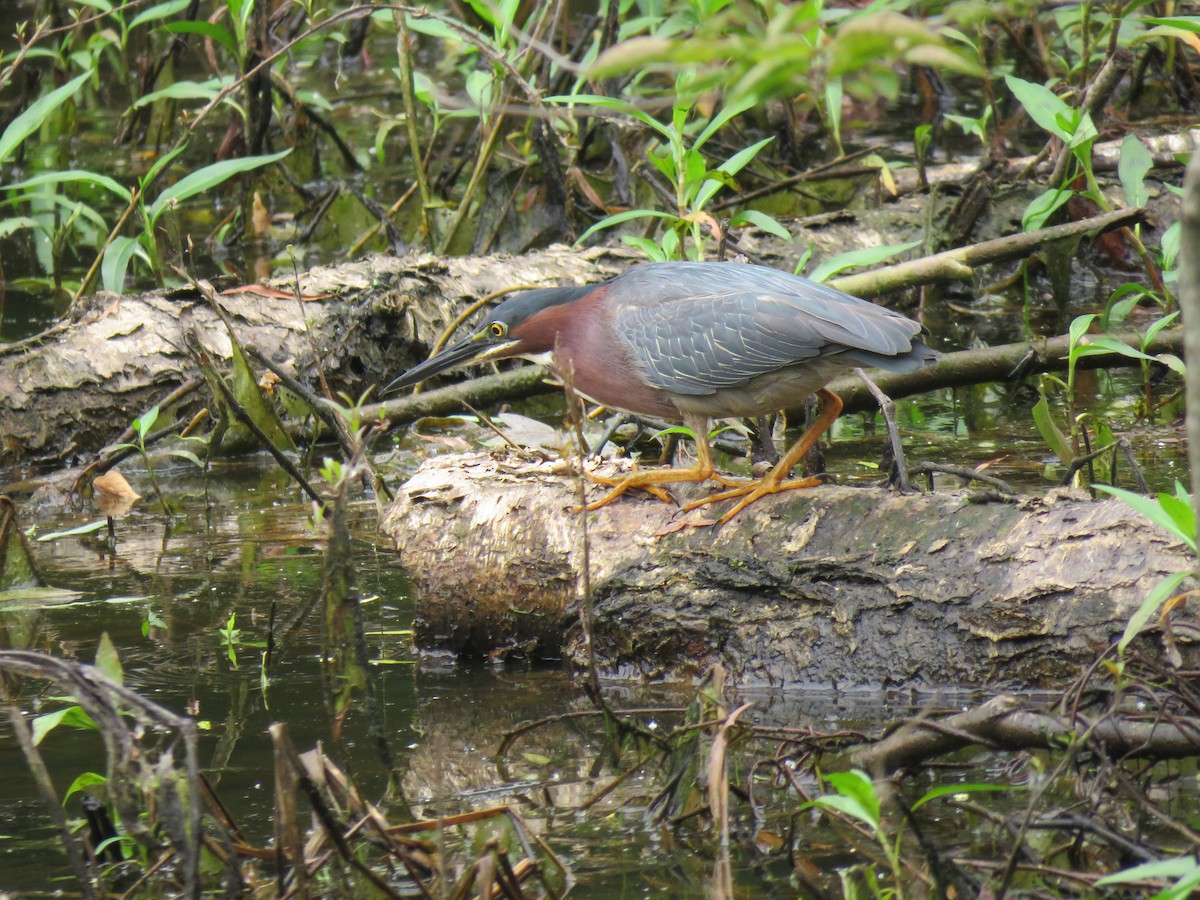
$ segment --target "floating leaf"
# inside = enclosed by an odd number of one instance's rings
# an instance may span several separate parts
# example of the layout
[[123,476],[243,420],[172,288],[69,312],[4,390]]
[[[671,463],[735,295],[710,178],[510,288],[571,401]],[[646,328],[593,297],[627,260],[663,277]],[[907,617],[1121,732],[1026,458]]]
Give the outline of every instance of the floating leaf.
[[66,537],[88,534],[102,529],[107,526],[107,519],[101,519],[63,531],[48,533],[37,537],[37,542],[50,542]]

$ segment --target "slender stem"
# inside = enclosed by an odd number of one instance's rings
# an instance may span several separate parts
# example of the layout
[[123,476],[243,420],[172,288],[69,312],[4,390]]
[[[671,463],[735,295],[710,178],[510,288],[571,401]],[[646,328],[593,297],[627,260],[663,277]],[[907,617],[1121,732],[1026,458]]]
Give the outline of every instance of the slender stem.
[[420,150],[421,143],[417,128],[415,95],[410,47],[410,37],[407,25],[407,13],[398,9],[393,11],[397,32],[396,39],[401,92],[404,105],[410,152],[413,162],[414,176],[421,198],[421,208],[420,212],[421,230],[425,237],[427,245],[432,248],[435,242],[429,211],[431,204],[431,197],[426,170]]
[[1189,465],[1193,505],[1200,525],[1200,506],[1196,502],[1197,493],[1200,489],[1200,152],[1193,152],[1186,171],[1185,188],[1181,212],[1182,228],[1178,287],[1178,298],[1184,325],[1185,356],[1188,361],[1185,374],[1186,394],[1186,425],[1189,448]]

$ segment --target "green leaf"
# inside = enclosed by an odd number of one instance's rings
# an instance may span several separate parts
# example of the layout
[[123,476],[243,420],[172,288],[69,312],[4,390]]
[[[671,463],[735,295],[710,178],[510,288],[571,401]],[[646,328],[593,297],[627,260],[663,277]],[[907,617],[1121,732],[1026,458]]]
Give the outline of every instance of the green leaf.
[[1152,292],[1140,285],[1127,283],[1114,290],[1106,304],[1106,308],[1100,319],[1101,330],[1108,330],[1114,325],[1121,323],[1143,298],[1156,296]]
[[102,283],[105,290],[114,293],[122,293],[129,264],[135,255],[141,255],[143,259],[149,261],[147,256],[136,239],[118,235],[105,250],[101,268]]
[[1165,353],[1156,355],[1155,359],[1160,363],[1172,371],[1181,376],[1186,376],[1186,363],[1175,354]]
[[583,233],[576,241],[577,246],[595,232],[635,219],[649,217],[676,220],[677,216],[651,209],[636,209],[625,211],[611,215],[594,224]]
[[666,261],[667,258],[662,248],[652,240],[640,236],[630,235],[621,235],[622,242],[639,250],[652,262],[657,262]]
[[1004,78],[1010,90],[1022,105],[1033,120],[1041,127],[1070,145],[1073,139],[1073,131],[1068,131],[1062,123],[1074,121],[1075,111],[1044,85],[1028,82],[1014,76],[1008,75]]
[[1050,411],[1046,396],[1043,392],[1032,410],[1032,415],[1034,423],[1044,440],[1056,457],[1065,464],[1070,462],[1075,456],[1070,444],[1066,437],[1054,421]]
[[694,141],[692,145],[694,149],[700,150],[717,131],[731,120],[754,106],[754,101],[750,98],[746,98],[726,106],[708,122]]
[[17,216],[6,219],[0,221],[0,239],[8,237],[20,230],[27,229],[34,229],[46,232],[45,226],[36,220],[29,217],[21,216]]
[[107,631],[102,633],[96,652],[95,668],[117,684],[123,684],[123,668],[117,651]]
[[89,730],[99,730],[92,718],[78,705],[72,706],[44,715],[34,717],[31,722],[31,730],[35,745],[39,744],[49,732],[60,725]]
[[855,818],[874,828],[878,827],[878,817],[872,815],[870,807],[866,806],[857,798],[843,795],[824,795],[813,800],[809,805],[824,808],[832,809]]
[[161,20],[175,15],[185,10],[190,4],[192,0],[168,0],[168,2],[162,3],[138,14],[128,25],[128,30],[132,30],[137,27],[148,22]]
[[[731,177],[739,172],[755,158],[762,148],[774,140],[774,137],[767,137],[739,151],[717,167],[717,171]],[[698,193],[692,208],[696,210],[702,209],[723,184],[723,178],[705,182]]]
[[1200,872],[1200,862],[1194,857],[1181,857],[1176,859],[1161,860],[1145,863],[1103,877],[1094,882],[1098,886],[1130,883],[1149,879],[1162,879],[1179,878]]
[[866,773],[860,770],[851,770],[847,772],[831,773],[826,778],[827,782],[834,787],[840,796],[851,800],[867,814],[862,820],[874,826],[878,826],[880,814],[880,805],[878,793],[872,780]]
[[131,198],[131,192],[115,180],[109,176],[84,170],[65,170],[42,174],[15,184],[5,186],[6,189],[17,190],[40,186],[48,184],[71,183],[82,183],[103,188],[127,203]]
[[144,440],[157,420],[160,412],[159,406],[156,405],[132,422],[132,429]]
[[1143,348],[1147,347],[1161,330],[1171,324],[1179,315],[1179,311],[1175,311],[1163,317],[1150,325],[1146,332],[1142,342]]
[[1152,17],[1138,18],[1140,22],[1154,25],[1180,29],[1180,30],[1200,34],[1200,16],[1173,16],[1171,17]]
[[201,469],[204,469],[204,463],[194,452],[181,448],[169,450],[166,455],[183,459]]
[[[1121,500],[1155,524],[1185,544],[1194,552],[1196,551],[1196,538],[1194,516],[1190,523],[1177,521],[1170,510],[1164,509],[1160,499],[1169,495],[1159,494],[1157,499],[1152,499],[1128,490],[1105,485],[1097,484],[1096,488]],[[1177,503],[1184,503],[1179,497],[1171,498]]]
[[673,426],[661,430],[651,435],[651,439],[658,439],[665,436],[676,435],[684,436],[694,440],[695,438],[695,432],[690,428],[683,426]]
[[1177,220],[1164,232],[1161,241],[1162,266],[1165,271],[1174,268],[1179,253],[1181,236],[1182,220]]
[[416,16],[409,16],[406,23],[408,29],[412,31],[433,37],[458,43],[462,42],[462,37],[441,20]]
[[1051,188],[1040,195],[1030,202],[1022,216],[1022,229],[1026,232],[1035,231],[1043,227],[1048,219],[1060,208],[1076,195],[1074,191]]
[[140,182],[143,188],[153,182],[161,170],[167,166],[187,148],[188,144],[184,143],[155,160],[145,175]]
[[608,109],[625,114],[637,119],[652,128],[669,141],[673,138],[672,131],[667,127],[630,102],[622,99],[590,94],[579,94],[575,95],[558,95],[545,98],[546,103],[560,103],[572,105],[588,105],[603,109]]
[[1081,343],[1072,350],[1072,357],[1076,359],[1088,356],[1105,355],[1113,353],[1131,358],[1153,361],[1154,358],[1114,337],[1103,335],[1089,336],[1085,343]]
[[822,282],[833,276],[851,268],[872,266],[921,245],[922,241],[917,240],[896,245],[863,248],[843,253],[829,259],[819,265],[808,277],[813,281]]
[[279,161],[293,152],[289,149],[272,154],[226,160],[206,166],[186,176],[176,183],[162,192],[147,211],[149,221],[152,225],[167,207],[175,205],[189,198],[217,187],[234,176]]
[[105,776],[92,772],[83,772],[73,781],[64,794],[62,802],[65,808],[68,799],[74,794],[92,787],[103,787],[108,784]]
[[229,30],[219,25],[206,22],[179,21],[168,23],[164,26],[167,32],[179,34],[196,34],[219,45],[236,59],[239,57],[237,39]]
[[231,343],[231,389],[237,401],[258,427],[277,449],[294,453],[296,448],[290,436],[280,421],[275,408],[264,396],[257,379],[245,356],[237,336],[230,327],[228,331]]
[[913,811],[928,802],[946,796],[951,796],[964,793],[1001,792],[1027,789],[1023,786],[980,783],[981,784],[942,785],[931,789],[921,796],[912,806]]
[[1099,317],[1098,314],[1086,314],[1075,317],[1070,324],[1068,333],[1069,341],[1069,346],[1072,353],[1078,347],[1081,340],[1087,333],[1093,322]]
[[1189,573],[1183,572],[1170,575],[1159,582],[1150,591],[1139,607],[1130,618],[1118,644],[1118,651],[1123,653],[1133,639],[1138,635],[1149,620],[1154,616],[1165,601],[1175,594],[1176,590]]
[[81,89],[84,83],[92,77],[94,70],[89,70],[37,100],[11,122],[0,137],[0,163],[5,162],[8,158],[25,139],[38,130],[54,111]]
[[1144,206],[1148,200],[1148,191],[1143,181],[1153,166],[1153,158],[1146,147],[1132,131],[1122,141],[1118,170],[1127,203],[1131,206],[1138,207]]
[[1184,499],[1165,493],[1159,493],[1157,497],[1164,514],[1168,516],[1173,523],[1178,533],[1190,540],[1194,545],[1196,534],[1196,513],[1191,503],[1190,497]]
[[737,213],[730,219],[729,226],[736,227],[749,224],[753,225],[790,243],[794,238],[787,229],[773,217],[760,211],[751,209]]
[[201,100],[210,101],[216,97],[222,89],[232,83],[233,78],[228,76],[221,78],[215,78],[205,82],[179,81],[145,95],[133,103],[131,108],[136,109],[163,100]]

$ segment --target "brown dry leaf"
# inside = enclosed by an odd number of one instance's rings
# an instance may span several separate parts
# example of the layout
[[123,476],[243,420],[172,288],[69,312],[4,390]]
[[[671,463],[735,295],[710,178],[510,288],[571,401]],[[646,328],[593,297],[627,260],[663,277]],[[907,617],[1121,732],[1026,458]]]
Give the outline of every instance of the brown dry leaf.
[[271,221],[270,213],[262,199],[260,193],[256,191],[253,196],[252,209],[252,230],[253,234],[261,236],[267,233],[270,227]]
[[132,488],[124,477],[115,468],[93,480],[92,484],[94,489],[93,504],[108,517],[118,517],[129,513],[134,503],[142,497]]
[[275,386],[280,383],[281,379],[274,372],[265,371],[259,381],[259,387],[266,396],[274,397],[275,393]]

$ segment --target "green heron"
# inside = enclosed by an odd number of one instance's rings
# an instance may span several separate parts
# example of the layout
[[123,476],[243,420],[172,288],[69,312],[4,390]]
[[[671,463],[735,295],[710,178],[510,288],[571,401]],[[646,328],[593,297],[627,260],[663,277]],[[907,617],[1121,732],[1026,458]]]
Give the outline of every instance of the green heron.
[[[687,469],[638,470],[620,479],[588,474],[613,490],[587,509],[605,505],[633,487],[670,499],[660,485],[715,480],[728,489],[684,507],[741,498],[722,518],[722,524],[763,495],[818,484],[818,478],[789,479],[790,472],[841,412],[842,401],[823,386],[837,375],[859,366],[908,373],[934,361],[936,355],[919,340],[921,325],[897,313],[804,278],[756,265],[703,262],[664,262],[639,265],[602,284],[527,290],[499,304],[470,336],[406,372],[388,386],[388,391],[411,385],[457,365],[517,357],[548,365],[579,394],[603,406],[682,422],[696,435],[697,461]],[[715,474],[707,436],[712,418],[761,416],[796,405],[815,392],[820,409],[816,420],[763,479],[737,484]]]

